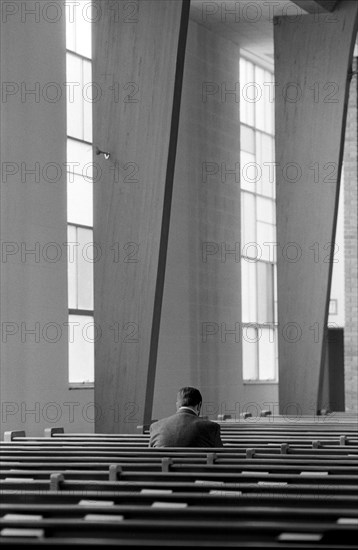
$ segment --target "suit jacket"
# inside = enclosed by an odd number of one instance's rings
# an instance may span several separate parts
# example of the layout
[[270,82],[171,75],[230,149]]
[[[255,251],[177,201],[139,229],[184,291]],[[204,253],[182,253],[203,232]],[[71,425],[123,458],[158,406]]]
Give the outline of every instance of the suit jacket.
[[162,419],[154,423],[150,427],[150,434],[149,447],[224,447],[220,435],[220,425],[214,422],[201,419],[192,411],[188,409],[178,410],[177,413],[167,418]]

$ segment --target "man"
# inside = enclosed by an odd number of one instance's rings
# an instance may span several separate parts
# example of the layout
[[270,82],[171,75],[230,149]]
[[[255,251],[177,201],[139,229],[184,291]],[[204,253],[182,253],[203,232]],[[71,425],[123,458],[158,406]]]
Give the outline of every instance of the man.
[[150,434],[149,447],[223,447],[220,435],[220,427],[217,423],[198,418],[201,409],[202,401],[202,396],[198,389],[191,387],[183,387],[178,391],[176,404],[177,410],[176,414],[153,423],[150,427]]

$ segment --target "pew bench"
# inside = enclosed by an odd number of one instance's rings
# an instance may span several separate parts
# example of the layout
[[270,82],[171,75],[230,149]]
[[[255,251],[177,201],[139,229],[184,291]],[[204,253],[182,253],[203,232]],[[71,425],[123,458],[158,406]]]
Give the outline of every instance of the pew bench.
[[[198,521],[166,519],[115,520],[112,516],[105,521],[90,516],[89,520],[63,519],[59,522],[53,519],[21,520],[16,521],[16,533],[21,536],[21,529],[33,529],[37,530],[36,538],[58,538],[65,542],[68,538],[83,537],[95,539],[115,539],[119,545],[125,544],[128,539],[140,543],[149,539],[156,540],[160,534],[160,540],[166,540],[169,544],[174,537],[178,541],[190,541],[195,544],[199,540],[201,545],[209,541],[215,540],[218,544],[255,542],[256,544],[262,541],[271,542],[293,540],[303,540],[307,542],[320,542],[324,544],[329,544],[333,547],[337,542],[353,546],[357,530],[354,526],[321,522],[303,522],[279,520],[261,520],[260,523],[246,519],[239,521],[222,520],[210,521]],[[14,528],[14,521],[0,519],[0,538],[9,536],[10,530]]]
[[97,502],[110,501],[117,505],[150,505],[158,500],[168,502],[185,502],[191,505],[223,505],[234,506],[243,505],[257,506],[261,505],[273,507],[277,506],[298,507],[316,507],[349,509],[357,514],[358,497],[355,491],[350,494],[341,494],[324,491],[315,491],[313,486],[311,492],[302,490],[302,485],[298,488],[291,487],[286,493],[283,488],[263,486],[252,484],[238,491],[236,484],[226,484],[221,487],[217,485],[206,481],[204,485],[188,483],[150,483],[146,482],[138,483],[130,483],[118,482],[115,490],[100,490],[91,486],[86,490],[77,488],[69,490],[64,487],[60,490],[34,489],[22,487],[15,489],[4,489],[0,491],[1,501],[4,505],[13,504],[24,504],[29,507],[39,504],[52,505],[63,504],[78,504],[82,498]]
[[321,475],[353,477],[358,481],[358,468],[354,465],[349,466],[326,462],[324,465],[318,461],[315,465],[310,461],[302,461],[298,464],[288,463],[282,460],[274,463],[257,459],[255,460],[246,459],[239,461],[232,460],[228,461],[220,459],[215,455],[210,458],[210,453],[207,458],[193,460],[186,458],[177,459],[173,458],[155,459],[133,459],[125,461],[122,457],[106,459],[95,457],[48,457],[16,457],[21,460],[0,460],[0,477],[4,477],[4,472],[9,469],[24,470],[30,469],[40,471],[44,469],[64,469],[69,468],[91,469],[95,471],[104,467],[108,467],[112,464],[117,464],[125,471],[184,471],[189,472],[214,471],[220,473],[230,472],[234,474],[244,471],[266,471],[270,474],[298,474],[303,475],[311,472]]

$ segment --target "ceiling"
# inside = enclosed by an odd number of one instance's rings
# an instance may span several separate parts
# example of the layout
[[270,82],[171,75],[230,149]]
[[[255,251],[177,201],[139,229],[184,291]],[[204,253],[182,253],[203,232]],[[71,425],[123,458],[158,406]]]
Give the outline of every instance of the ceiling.
[[[295,18],[312,10],[313,3],[321,11],[318,4],[310,0],[300,0],[296,3],[288,0],[218,0],[214,1],[200,0],[191,0],[191,19],[230,40],[244,49],[259,57],[270,65],[273,65],[273,17],[285,15]],[[301,7],[305,6],[306,10]]]

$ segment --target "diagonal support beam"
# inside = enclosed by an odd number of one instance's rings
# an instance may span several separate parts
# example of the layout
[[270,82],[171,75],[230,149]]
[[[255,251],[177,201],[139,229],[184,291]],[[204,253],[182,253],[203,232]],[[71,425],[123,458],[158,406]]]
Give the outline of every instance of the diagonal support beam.
[[167,168],[163,204],[162,223],[159,247],[157,277],[154,301],[153,316],[149,356],[146,391],[143,423],[150,425],[152,418],[152,414],[155,378],[157,361],[162,307],[167,256],[172,200],[179,127],[179,120],[181,100],[183,82],[184,66],[190,7],[190,1],[185,1],[183,5],[179,33],[174,88],[174,92],[169,143]]
[[306,11],[308,13],[318,13],[333,12],[336,8],[340,0],[290,0],[295,4]]
[[165,268],[167,235],[169,223],[174,168],[186,31],[189,17],[189,1],[153,0],[140,0],[136,2],[101,0],[98,7],[101,15],[94,24],[93,80],[102,92],[100,100],[94,103],[94,147],[109,154],[95,156],[94,161],[98,174],[94,186],[94,241],[101,252],[101,259],[94,264],[94,318],[101,335],[95,343],[95,377],[96,431],[134,433],[138,424],[144,424],[144,408],[150,421]]
[[357,26],[358,2],[342,1],[335,12],[335,20],[327,24],[325,16],[305,15],[295,22],[283,17],[277,18],[274,28],[276,95],[275,115],[276,131],[278,278],[279,367],[279,390],[280,412],[284,414],[290,403],[296,403],[303,414],[313,414],[320,406],[321,376],[324,358],[324,340],[326,331],[333,260],[344,261],[334,244],[347,103],[349,75]]

